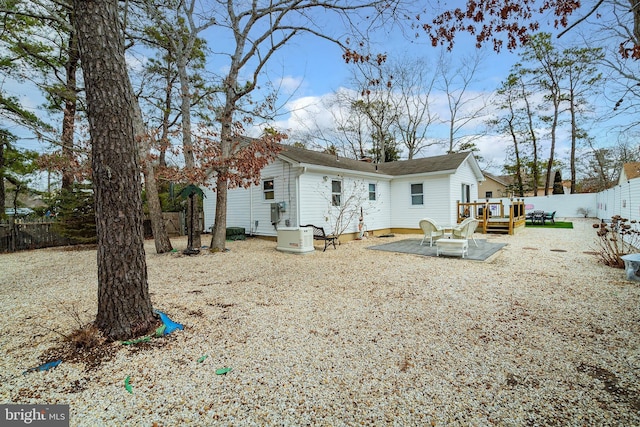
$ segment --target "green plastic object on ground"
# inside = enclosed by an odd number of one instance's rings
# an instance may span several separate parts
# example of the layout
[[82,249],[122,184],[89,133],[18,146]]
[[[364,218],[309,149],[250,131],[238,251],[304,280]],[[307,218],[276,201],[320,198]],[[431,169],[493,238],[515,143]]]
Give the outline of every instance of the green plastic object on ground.
[[156,329],[155,334],[156,337],[160,337],[164,335],[166,327],[166,325],[164,324],[162,325]]
[[227,368],[222,368],[218,369],[215,371],[216,375],[223,375],[233,370],[231,369],[233,368],[225,367]]
[[148,342],[152,339],[151,338],[150,336],[146,336],[138,339],[125,341],[122,342],[123,345],[129,345],[138,344],[144,342]]
[[131,394],[133,393],[132,391],[132,387],[130,384],[130,376],[127,376],[124,381],[124,386],[127,391]]
[[199,358],[197,360],[198,363],[202,363],[208,356],[209,355],[204,355]]

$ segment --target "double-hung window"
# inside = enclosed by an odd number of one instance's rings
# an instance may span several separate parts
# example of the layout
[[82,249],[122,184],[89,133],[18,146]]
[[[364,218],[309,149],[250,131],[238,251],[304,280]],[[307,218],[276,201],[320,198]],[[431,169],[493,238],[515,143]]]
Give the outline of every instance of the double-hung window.
[[374,183],[369,183],[368,187],[369,187],[368,193],[369,191],[369,201],[375,201],[376,199],[376,184]]
[[262,181],[263,196],[263,200],[267,201],[276,199],[275,198],[274,185],[274,179],[266,179]]
[[411,204],[415,206],[424,204],[424,195],[423,184],[421,183],[419,184],[411,184]]
[[342,182],[338,180],[332,180],[331,182],[332,194],[331,201],[332,199],[332,206],[341,206],[342,186]]

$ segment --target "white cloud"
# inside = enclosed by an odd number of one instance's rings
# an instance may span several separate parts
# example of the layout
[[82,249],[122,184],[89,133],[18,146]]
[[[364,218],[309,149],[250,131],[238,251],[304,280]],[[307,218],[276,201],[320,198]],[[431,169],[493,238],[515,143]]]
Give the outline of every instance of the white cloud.
[[125,55],[125,59],[127,66],[132,72],[137,74],[143,72],[146,65],[148,61],[147,57],[141,54],[133,55],[128,52]]
[[280,78],[277,86],[280,92],[286,95],[290,95],[294,94],[302,88],[304,84],[304,79],[300,77],[286,76]]

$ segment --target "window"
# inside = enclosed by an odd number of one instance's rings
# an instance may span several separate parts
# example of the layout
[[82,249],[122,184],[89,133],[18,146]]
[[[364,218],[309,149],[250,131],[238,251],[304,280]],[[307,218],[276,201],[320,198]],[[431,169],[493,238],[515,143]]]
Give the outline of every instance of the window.
[[493,196],[493,195],[492,191],[486,191],[485,194],[485,198],[488,199],[492,198]]
[[423,185],[424,184],[411,184],[411,201],[412,205],[424,205]]
[[369,200],[371,201],[375,201],[376,199],[376,184],[374,183],[369,183]]
[[341,191],[342,193],[341,186],[342,182],[337,180],[332,180],[332,206],[341,206]]
[[263,194],[264,200],[274,200],[275,198],[274,185],[274,179],[265,179],[267,180],[263,180]]

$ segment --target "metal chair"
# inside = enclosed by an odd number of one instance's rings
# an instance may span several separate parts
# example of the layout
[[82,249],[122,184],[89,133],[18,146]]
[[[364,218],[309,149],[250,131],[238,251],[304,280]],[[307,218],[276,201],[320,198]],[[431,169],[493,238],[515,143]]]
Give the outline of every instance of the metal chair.
[[532,215],[532,219],[531,220],[532,224],[544,224],[545,222],[545,212],[541,210],[535,210]]

